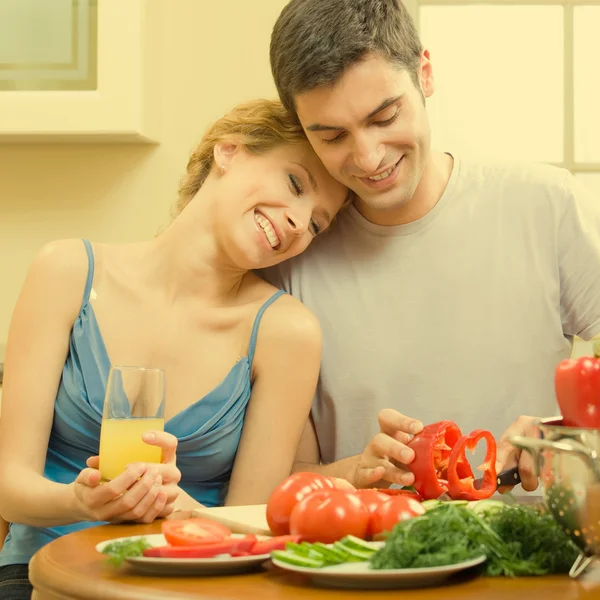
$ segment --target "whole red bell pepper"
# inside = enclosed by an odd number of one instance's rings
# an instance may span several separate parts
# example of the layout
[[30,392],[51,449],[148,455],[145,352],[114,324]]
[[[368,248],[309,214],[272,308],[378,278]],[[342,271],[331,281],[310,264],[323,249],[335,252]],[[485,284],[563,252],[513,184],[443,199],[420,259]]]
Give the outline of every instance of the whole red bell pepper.
[[[415,476],[414,488],[423,499],[435,499],[448,491],[448,469],[451,450],[461,436],[461,430],[454,422],[446,420],[428,425],[407,444],[415,453],[415,459],[407,466]],[[460,459],[456,466],[457,470],[461,477],[468,476],[471,471],[469,464],[465,456],[464,461]]]
[[600,428],[600,349],[598,344],[595,344],[593,357],[586,356],[576,359],[568,359],[560,362],[555,371],[555,393],[563,418],[563,425],[574,427]]
[[[497,451],[495,439],[490,432],[479,429],[472,432],[468,435],[462,436],[454,445],[450,453],[448,471],[448,493],[454,500],[479,500],[491,497],[497,489],[496,460]],[[483,474],[483,479],[480,489],[474,489],[474,476],[466,455],[466,449],[474,450],[478,443],[483,438],[486,442],[486,453],[484,462],[482,466]],[[465,475],[464,464],[469,466],[469,473]]]

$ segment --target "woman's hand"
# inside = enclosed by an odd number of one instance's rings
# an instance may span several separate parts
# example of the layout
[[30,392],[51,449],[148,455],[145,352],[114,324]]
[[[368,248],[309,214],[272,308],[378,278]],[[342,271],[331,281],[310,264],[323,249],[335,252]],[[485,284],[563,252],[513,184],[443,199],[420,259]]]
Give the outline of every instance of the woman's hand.
[[149,463],[131,463],[126,471],[110,482],[100,485],[99,456],[92,456],[87,461],[88,468],[82,471],[74,484],[75,494],[80,508],[89,520],[103,520],[113,522],[133,521],[141,523],[148,523],[171,514],[180,491],[178,484],[182,476],[176,465],[176,456],[177,440],[173,435],[160,431],[152,431],[144,433],[143,438],[147,444],[158,446],[162,449],[162,460],[161,464]]

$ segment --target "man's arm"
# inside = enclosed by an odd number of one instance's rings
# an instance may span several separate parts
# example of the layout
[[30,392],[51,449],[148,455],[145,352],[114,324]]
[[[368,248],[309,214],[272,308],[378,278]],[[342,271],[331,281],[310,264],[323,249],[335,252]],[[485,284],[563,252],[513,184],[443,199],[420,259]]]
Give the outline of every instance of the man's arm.
[[306,424],[298,447],[292,472],[312,472],[321,474],[325,476],[348,479],[352,484],[351,475],[355,471],[360,459],[361,455],[357,455],[343,459],[333,463],[327,464],[322,464],[320,458],[320,451],[316,431],[311,417]]
[[311,419],[306,425],[298,448],[292,472],[304,471],[318,473],[326,476],[344,478],[357,488],[374,487],[387,487],[392,483],[405,486],[414,484],[414,476],[407,467],[414,458],[414,451],[406,446],[413,435],[421,430],[423,426],[420,422],[409,418],[392,409],[383,409],[378,416],[380,429],[365,449],[362,454],[344,458],[332,463],[321,464],[317,435]]

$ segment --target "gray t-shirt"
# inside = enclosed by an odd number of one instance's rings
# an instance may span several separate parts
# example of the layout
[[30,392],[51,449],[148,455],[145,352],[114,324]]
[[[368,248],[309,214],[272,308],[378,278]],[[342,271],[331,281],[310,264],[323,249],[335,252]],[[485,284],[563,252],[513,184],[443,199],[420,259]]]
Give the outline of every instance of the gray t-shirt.
[[312,412],[324,463],[360,453],[378,429],[377,414],[382,408],[392,408],[428,423],[450,418],[466,432],[479,428],[489,429],[498,437],[520,414],[551,416],[559,413],[554,394],[554,369],[560,360],[570,356],[574,334],[587,339],[600,333],[600,198],[593,198],[567,171],[542,164],[475,164],[455,159],[452,175],[443,197],[426,216],[410,224],[387,227],[370,224],[352,207],[339,216],[331,230],[315,241],[304,254],[263,274],[272,282],[297,297],[319,317],[324,336],[322,369]]

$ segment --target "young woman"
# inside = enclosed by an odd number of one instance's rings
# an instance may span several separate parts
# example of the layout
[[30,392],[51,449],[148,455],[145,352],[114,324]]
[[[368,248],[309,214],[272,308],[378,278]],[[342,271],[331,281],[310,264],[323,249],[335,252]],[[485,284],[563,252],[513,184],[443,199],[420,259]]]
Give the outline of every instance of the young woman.
[[[102,522],[149,521],[190,505],[248,504],[265,502],[274,486],[290,473],[298,443],[308,417],[320,365],[320,328],[314,316],[298,301],[267,284],[252,272],[300,254],[329,224],[346,199],[347,190],[329,176],[299,129],[278,102],[256,101],[236,108],[211,127],[192,155],[180,190],[175,219],[161,235],[145,243],[113,245],[66,239],[46,245],[33,262],[14,311],[7,348],[0,429],[0,513],[12,526],[0,556],[0,598],[28,597],[27,563],[36,550],[55,537]],[[143,439],[163,449],[163,464],[134,464],[113,481],[100,485],[97,456],[104,396],[110,364],[160,367],[166,372],[167,390],[164,432],[148,432]],[[23,581],[23,592],[7,584],[1,581]]]

